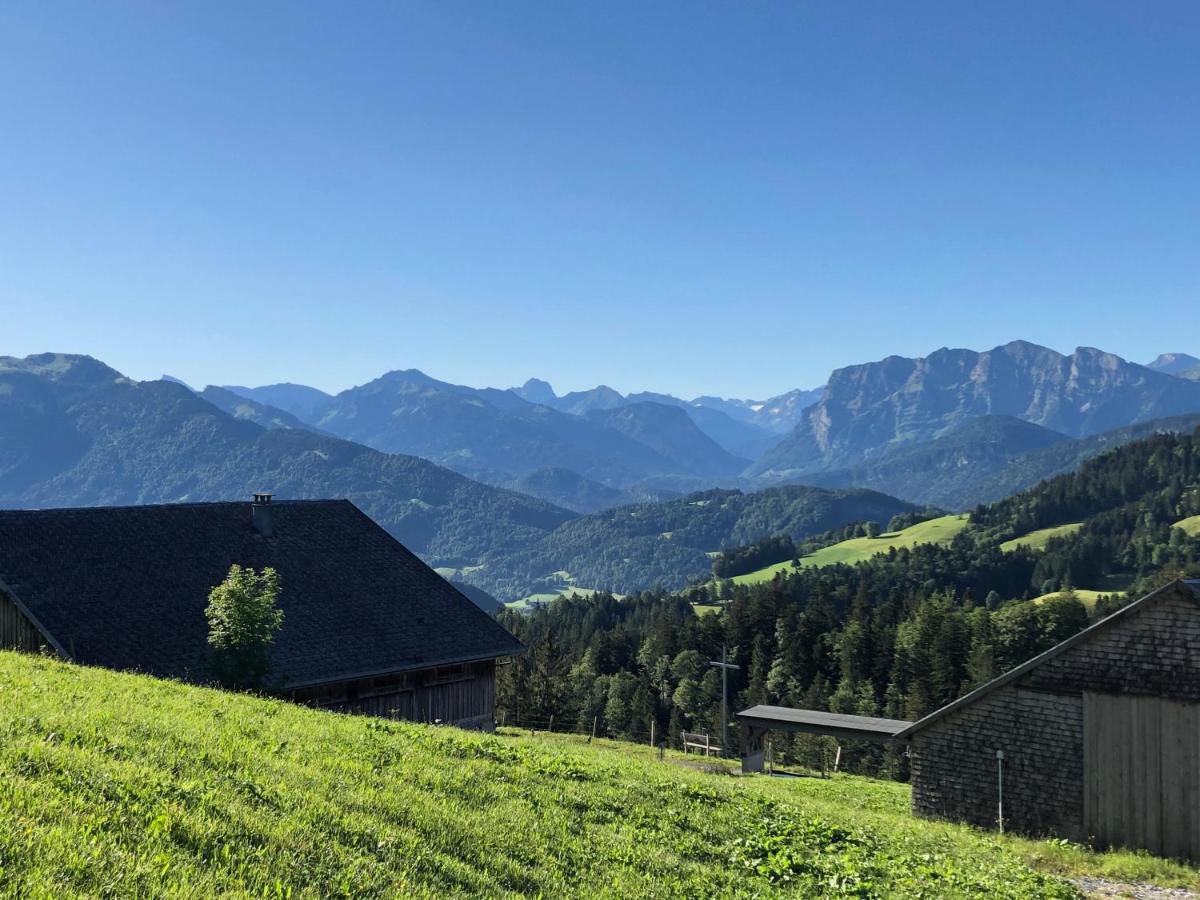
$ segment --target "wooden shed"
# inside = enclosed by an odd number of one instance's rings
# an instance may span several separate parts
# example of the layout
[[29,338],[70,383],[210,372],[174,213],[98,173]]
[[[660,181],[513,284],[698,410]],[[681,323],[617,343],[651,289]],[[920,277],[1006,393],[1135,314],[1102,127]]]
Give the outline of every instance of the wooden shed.
[[902,730],[896,738],[909,744],[914,813],[1018,831],[1034,835],[1056,835],[1102,847],[1121,846],[1200,861],[1200,584],[1177,581],[1143,597],[1051,649]]
[[1154,854],[1200,861],[1200,581],[1176,581],[1134,602],[1056,646],[914,723],[759,706],[737,714],[743,726],[743,769],[761,771],[763,739],[768,731],[780,729],[858,739],[897,741],[905,745],[910,761],[913,813],[1041,836],[1059,836],[1096,846],[1144,849]]
[[210,681],[205,610],[209,591],[224,579],[232,563],[280,573],[283,625],[273,645],[271,678],[278,694],[299,702],[341,710],[489,729],[494,725],[495,660],[524,651],[512,635],[347,500],[271,502],[270,495],[259,495],[255,501],[47,510],[0,511],[0,647],[33,651],[45,648],[76,662],[202,683]]

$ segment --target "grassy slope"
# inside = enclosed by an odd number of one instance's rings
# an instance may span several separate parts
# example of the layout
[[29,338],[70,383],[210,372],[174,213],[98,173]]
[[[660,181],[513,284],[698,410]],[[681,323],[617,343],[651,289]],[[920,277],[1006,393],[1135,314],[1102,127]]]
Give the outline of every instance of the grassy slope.
[[1019,546],[1025,545],[1035,550],[1044,550],[1050,539],[1057,537],[1063,537],[1074,533],[1082,527],[1082,523],[1072,523],[1033,531],[1020,537],[1004,542],[999,546],[1006,552],[1014,550]]
[[[967,515],[949,515],[922,522],[901,531],[883,534],[875,538],[855,538],[826,547],[799,560],[803,567],[816,567],[841,563],[853,564],[892,548],[910,547],[922,543],[947,543],[968,524]],[[773,579],[780,572],[793,570],[792,562],[786,561],[731,579],[737,584],[750,584]]]
[[[801,566],[816,567],[841,563],[854,564],[893,547],[910,547],[923,543],[947,543],[968,525],[968,516],[964,514],[939,517],[897,532],[883,534],[875,538],[856,538],[826,547],[800,560]],[[1044,550],[1050,538],[1066,536],[1080,529],[1080,522],[1038,530],[1000,544],[1002,550],[1011,551],[1022,545],[1027,545],[1036,550]],[[794,566],[790,560],[732,578],[736,584],[751,584],[772,580],[778,573],[794,571]],[[1177,523],[1176,527],[1191,529],[1190,534],[1200,534],[1200,516]]]
[[1192,537],[1200,536],[1200,515],[1186,518],[1174,523],[1173,527],[1179,528]]
[[674,753],[660,763],[649,748],[556,735],[496,737],[319,712],[290,705],[0,652],[0,862],[0,893],[12,896],[393,896],[504,895],[701,897],[767,894],[784,887],[802,896],[1070,897],[1065,885],[1028,868],[1031,861],[1046,869],[1189,884],[1195,872],[1132,854],[1095,854],[1063,844],[994,837],[960,826],[915,820],[908,815],[906,786],[860,779],[734,779],[683,767]]
[[[1089,608],[1095,605],[1098,599],[1103,596],[1119,595],[1122,592],[1116,591],[1101,591],[1085,589],[1074,589],[1074,593],[1083,605]],[[1057,591],[1035,597],[1032,602],[1038,603],[1061,596],[1065,592]]]

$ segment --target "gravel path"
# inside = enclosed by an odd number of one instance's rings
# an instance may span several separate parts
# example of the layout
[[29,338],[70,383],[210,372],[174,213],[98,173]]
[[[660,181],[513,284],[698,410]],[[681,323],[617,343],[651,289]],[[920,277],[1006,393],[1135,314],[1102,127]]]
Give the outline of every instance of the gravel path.
[[1200,894],[1184,888],[1163,888],[1147,884],[1121,883],[1098,878],[1082,878],[1071,880],[1087,898],[1123,898],[1123,900],[1200,900]]

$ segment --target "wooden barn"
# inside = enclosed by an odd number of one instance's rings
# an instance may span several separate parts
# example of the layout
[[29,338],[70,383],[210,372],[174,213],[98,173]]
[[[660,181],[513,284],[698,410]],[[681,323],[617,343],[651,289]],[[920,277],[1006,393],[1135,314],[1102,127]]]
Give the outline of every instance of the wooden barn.
[[[914,723],[824,714],[793,716],[789,730],[903,742],[910,758],[913,811],[919,816],[943,818],[1034,835],[1056,835],[1103,848],[1121,846],[1148,850],[1154,854],[1200,861],[1200,582],[1177,581],[1141,598],[1049,650]],[[789,727],[788,716],[760,707],[739,714],[746,727],[744,766],[760,768],[762,735],[771,728]]]
[[302,703],[339,710],[488,729],[494,725],[496,659],[523,652],[520,642],[347,500],[271,502],[270,495],[256,495],[255,501],[0,512],[0,648],[48,649],[74,662],[203,683],[209,681],[206,608],[209,591],[224,579],[232,564],[280,572],[283,625],[273,645],[271,679],[279,694]]

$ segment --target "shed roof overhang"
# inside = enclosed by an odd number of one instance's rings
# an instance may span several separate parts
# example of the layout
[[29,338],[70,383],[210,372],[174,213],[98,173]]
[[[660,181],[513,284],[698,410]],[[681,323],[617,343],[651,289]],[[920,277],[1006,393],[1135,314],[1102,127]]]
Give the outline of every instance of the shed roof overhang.
[[890,742],[899,733],[911,725],[909,721],[852,715],[765,705],[759,705],[735,714],[741,723],[769,730],[785,731],[882,742]]

